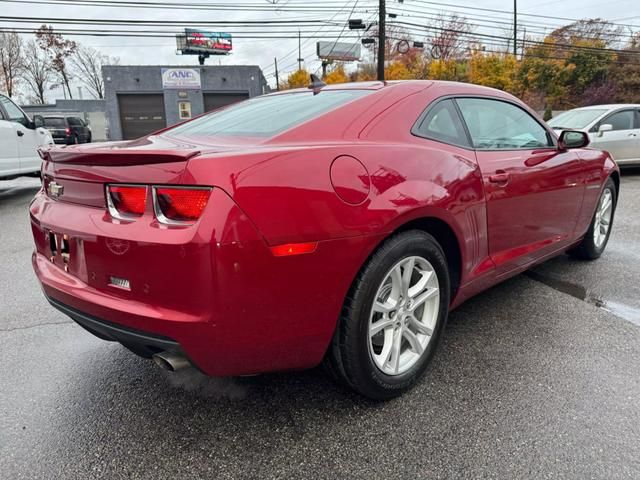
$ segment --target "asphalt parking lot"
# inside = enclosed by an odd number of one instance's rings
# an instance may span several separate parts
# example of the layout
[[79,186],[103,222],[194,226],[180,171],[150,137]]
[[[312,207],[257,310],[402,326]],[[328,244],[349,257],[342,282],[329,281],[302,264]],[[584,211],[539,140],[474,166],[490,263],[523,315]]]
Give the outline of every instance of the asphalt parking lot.
[[26,207],[40,183],[31,177],[0,183],[0,479],[104,478],[216,478],[360,478],[381,479],[404,478],[548,478],[595,479],[640,478],[640,186],[640,171],[625,171],[612,237],[604,257],[588,264],[561,257],[479,295],[451,314],[444,340],[426,377],[415,389],[399,399],[383,404],[373,404],[335,386],[320,370],[237,379],[207,379],[190,370],[172,376],[117,345],[95,339],[47,304],[32,273],[30,262],[32,244]]

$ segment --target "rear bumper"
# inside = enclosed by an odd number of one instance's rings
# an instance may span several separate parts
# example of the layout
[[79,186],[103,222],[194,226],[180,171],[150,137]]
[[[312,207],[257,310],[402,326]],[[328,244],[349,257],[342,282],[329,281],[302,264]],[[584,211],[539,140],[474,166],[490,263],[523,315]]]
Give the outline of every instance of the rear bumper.
[[[351,237],[320,242],[314,253],[288,257],[275,257],[247,217],[223,191],[214,189],[201,221],[193,227],[174,229],[159,226],[144,218],[126,225],[113,221],[103,209],[52,200],[40,191],[30,207],[32,229],[36,245],[33,257],[33,268],[50,302],[97,336],[117,341],[146,357],[156,349],[179,349],[204,373],[214,376],[244,375],[272,371],[311,368],[320,362],[330,341],[347,291],[361,265],[380,240],[380,236]],[[47,239],[49,233],[68,237],[71,247],[71,261],[65,266],[59,255],[52,255]],[[131,288],[126,290],[108,284],[112,276],[129,280]]]
[[79,311],[47,296],[46,298],[52,306],[68,316],[81,326],[94,335],[106,341],[115,341],[120,343],[139,355],[148,358],[159,352],[163,351],[180,352],[181,350],[179,344],[170,338],[158,335],[127,328],[121,325],[111,323]]

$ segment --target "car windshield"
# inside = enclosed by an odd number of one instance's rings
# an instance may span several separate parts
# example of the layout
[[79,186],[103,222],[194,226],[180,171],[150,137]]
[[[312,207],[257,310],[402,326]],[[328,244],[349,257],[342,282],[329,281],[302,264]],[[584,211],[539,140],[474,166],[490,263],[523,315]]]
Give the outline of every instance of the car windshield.
[[294,127],[372,92],[371,90],[327,90],[315,95],[312,91],[268,96],[257,97],[214,112],[186,123],[171,130],[170,134],[197,136],[229,136],[270,137]]
[[48,118],[44,118],[44,123],[45,127],[61,128],[65,128],[66,124],[64,118],[52,117],[54,118],[50,117]]
[[561,129],[561,128],[578,129],[582,129],[588,126],[601,115],[608,111],[605,109],[585,109],[581,110],[572,110],[565,112],[550,120],[548,123],[551,127]]

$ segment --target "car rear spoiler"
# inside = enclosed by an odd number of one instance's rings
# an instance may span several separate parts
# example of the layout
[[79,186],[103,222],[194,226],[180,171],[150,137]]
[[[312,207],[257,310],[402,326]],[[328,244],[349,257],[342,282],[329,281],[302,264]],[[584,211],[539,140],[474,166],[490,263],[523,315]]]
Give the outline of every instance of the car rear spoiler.
[[184,162],[200,154],[199,150],[170,151],[157,149],[121,150],[112,147],[106,148],[77,148],[70,149],[51,146],[46,146],[38,148],[38,153],[43,160],[58,163],[93,166],[125,166],[180,162]]

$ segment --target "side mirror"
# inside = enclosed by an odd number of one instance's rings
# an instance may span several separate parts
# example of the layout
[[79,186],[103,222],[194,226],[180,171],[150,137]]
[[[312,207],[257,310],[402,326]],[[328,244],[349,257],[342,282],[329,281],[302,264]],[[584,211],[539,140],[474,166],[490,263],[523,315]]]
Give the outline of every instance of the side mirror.
[[33,122],[34,128],[39,128],[44,127],[44,118],[40,115],[34,115],[33,118]]
[[598,134],[599,137],[603,136],[604,132],[611,131],[613,130],[613,126],[610,124],[601,124],[598,129]]
[[561,134],[558,141],[558,145],[560,150],[564,150],[576,148],[583,148],[589,145],[590,141],[587,133],[580,131],[568,130],[564,130]]

